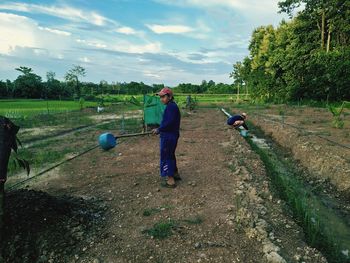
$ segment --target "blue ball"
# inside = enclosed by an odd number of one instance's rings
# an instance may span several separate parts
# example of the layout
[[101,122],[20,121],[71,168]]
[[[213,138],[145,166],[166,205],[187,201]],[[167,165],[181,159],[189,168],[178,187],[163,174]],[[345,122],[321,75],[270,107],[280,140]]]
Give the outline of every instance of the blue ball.
[[99,136],[99,144],[102,149],[107,150],[114,148],[117,144],[117,141],[113,134],[109,133],[105,133]]

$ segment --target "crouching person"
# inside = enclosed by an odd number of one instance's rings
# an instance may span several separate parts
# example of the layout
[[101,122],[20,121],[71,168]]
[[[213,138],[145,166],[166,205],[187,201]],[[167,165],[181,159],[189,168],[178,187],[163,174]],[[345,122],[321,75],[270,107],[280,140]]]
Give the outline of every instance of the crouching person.
[[160,134],[160,173],[162,180],[162,186],[170,188],[176,188],[176,180],[181,180],[180,175],[179,177],[177,166],[175,153],[178,141],[179,136],[180,120],[181,120],[180,111],[177,105],[174,101],[173,93],[170,88],[163,88],[158,94],[162,103],[166,105],[161,124],[159,128],[153,130],[153,134]]
[[240,129],[244,129],[249,130],[248,126],[246,124],[247,114],[245,113],[241,113],[243,114],[231,116],[227,121],[227,124],[233,127],[233,128]]

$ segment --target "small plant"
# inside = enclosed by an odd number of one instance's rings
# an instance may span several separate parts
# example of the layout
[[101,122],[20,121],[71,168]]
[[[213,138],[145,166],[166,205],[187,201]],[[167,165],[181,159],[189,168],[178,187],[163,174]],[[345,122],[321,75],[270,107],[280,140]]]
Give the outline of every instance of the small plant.
[[331,105],[327,105],[328,110],[332,113],[333,117],[333,119],[332,124],[334,128],[342,129],[344,126],[344,122],[341,115],[342,115],[344,108],[348,103],[344,101],[340,107],[333,106]]
[[164,239],[172,235],[173,234],[173,230],[177,227],[177,223],[175,221],[171,220],[156,223],[152,228],[144,230],[143,233],[144,233],[154,238],[160,239]]
[[82,97],[81,96],[79,100],[80,110],[83,110],[85,102],[85,99]]
[[137,106],[141,106],[141,102],[138,100],[137,99],[135,96],[132,96],[126,101]]

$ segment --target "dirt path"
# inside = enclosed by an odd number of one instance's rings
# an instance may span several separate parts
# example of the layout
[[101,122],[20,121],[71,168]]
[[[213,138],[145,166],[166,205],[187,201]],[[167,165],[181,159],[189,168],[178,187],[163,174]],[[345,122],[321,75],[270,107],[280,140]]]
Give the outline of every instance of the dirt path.
[[[261,162],[238,133],[228,130],[224,123],[225,118],[218,110],[202,109],[196,113],[183,119],[181,137],[177,154],[180,171],[183,179],[175,190],[159,188],[158,173],[158,138],[154,137],[131,139],[123,142],[116,148],[108,152],[97,150],[67,165],[61,170],[62,174],[31,186],[32,189],[44,191],[53,196],[69,195],[87,200],[98,199],[106,206],[103,224],[83,242],[77,244],[75,255],[63,253],[61,258],[53,254],[50,262],[223,262],[286,262],[283,258],[290,262],[326,262],[318,252],[308,247],[303,241],[302,232],[289,216],[284,215],[282,202],[270,193],[268,180]],[[147,231],[159,222],[163,223],[159,232]],[[163,239],[158,239],[157,234],[167,233],[168,226],[172,235]]]

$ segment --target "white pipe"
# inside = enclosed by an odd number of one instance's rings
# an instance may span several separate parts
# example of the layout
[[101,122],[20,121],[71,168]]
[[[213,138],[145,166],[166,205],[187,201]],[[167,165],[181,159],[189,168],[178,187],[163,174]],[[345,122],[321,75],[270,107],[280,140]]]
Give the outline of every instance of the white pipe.
[[221,111],[228,117],[232,117],[232,115],[227,112],[224,108],[221,108]]

